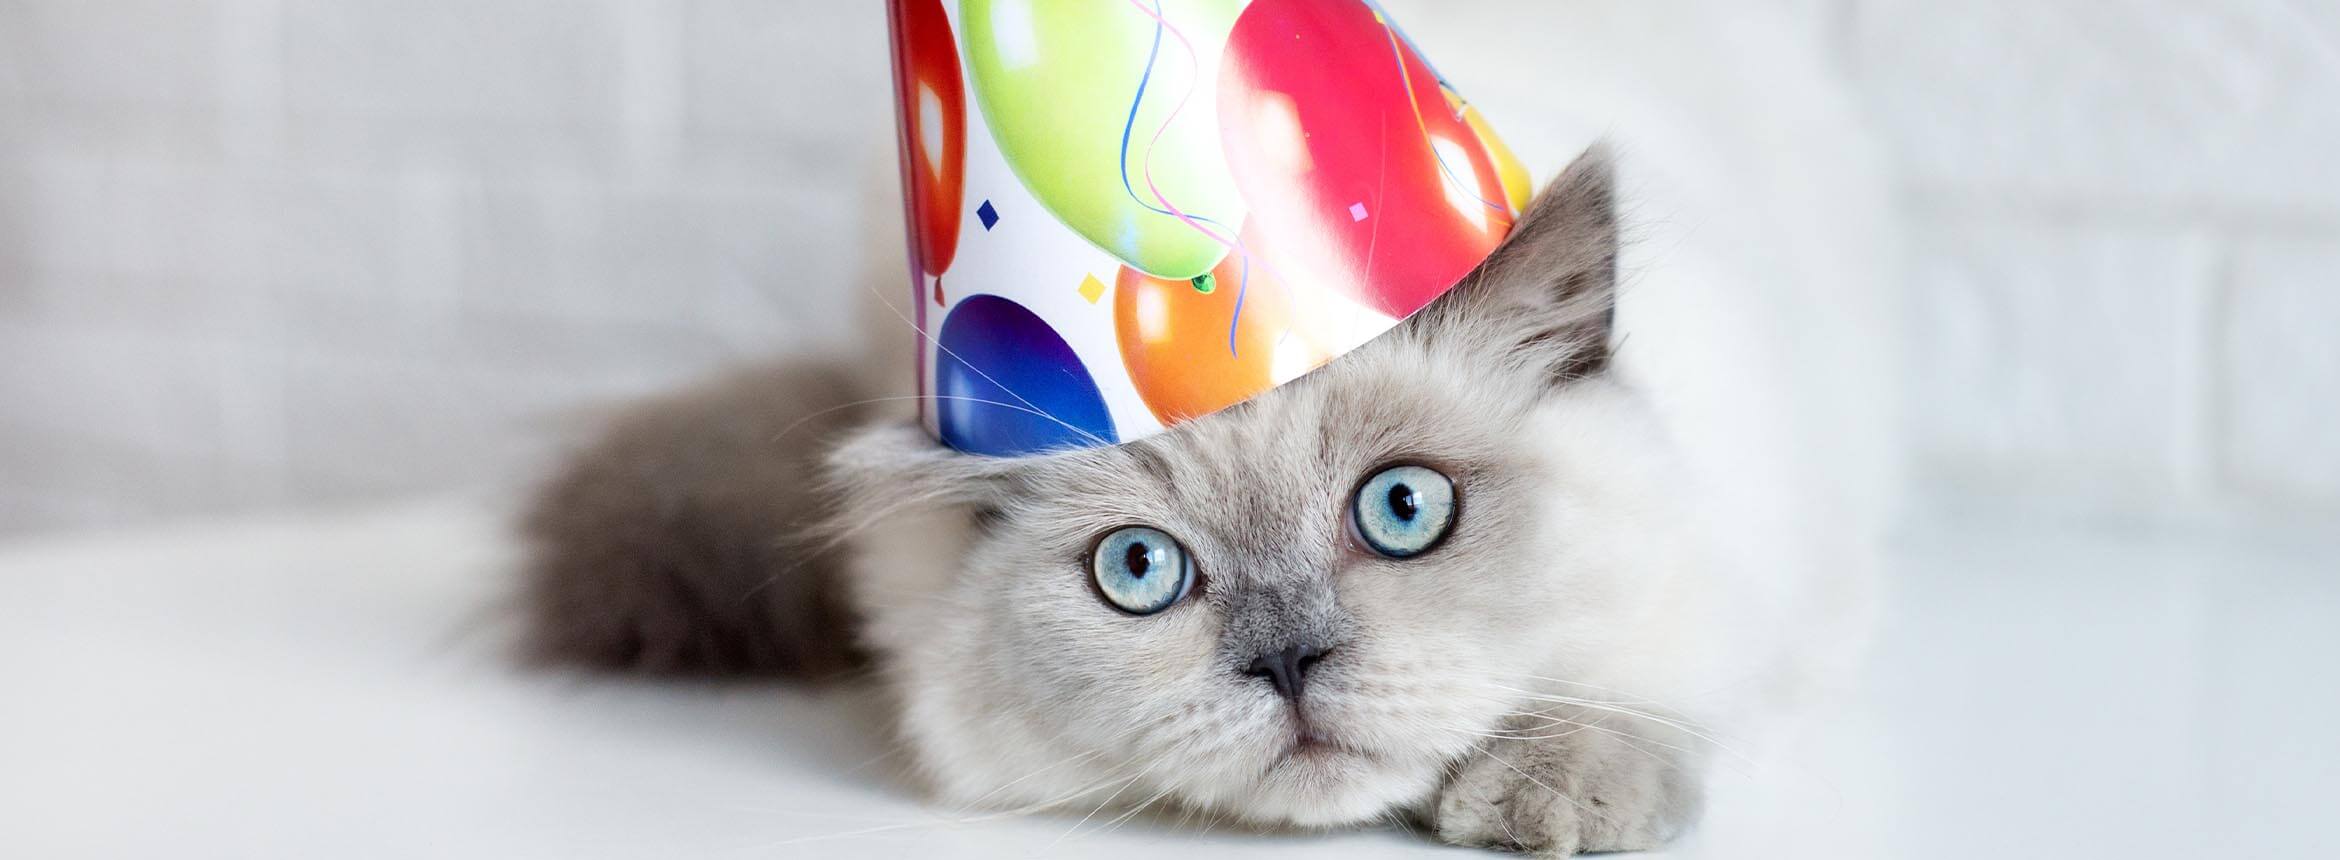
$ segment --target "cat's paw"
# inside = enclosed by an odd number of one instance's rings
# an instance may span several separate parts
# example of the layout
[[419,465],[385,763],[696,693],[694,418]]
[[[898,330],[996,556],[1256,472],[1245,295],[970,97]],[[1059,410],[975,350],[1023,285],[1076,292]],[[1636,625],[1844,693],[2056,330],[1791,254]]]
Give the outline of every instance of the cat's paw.
[[1694,823],[1702,804],[1702,786],[1694,764],[1663,746],[1609,730],[1560,727],[1541,731],[1513,731],[1514,738],[1489,741],[1463,763],[1457,775],[1440,791],[1432,811],[1436,833],[1447,843],[1525,852],[1548,857],[1568,857],[1579,853],[1642,850],[1660,847]]

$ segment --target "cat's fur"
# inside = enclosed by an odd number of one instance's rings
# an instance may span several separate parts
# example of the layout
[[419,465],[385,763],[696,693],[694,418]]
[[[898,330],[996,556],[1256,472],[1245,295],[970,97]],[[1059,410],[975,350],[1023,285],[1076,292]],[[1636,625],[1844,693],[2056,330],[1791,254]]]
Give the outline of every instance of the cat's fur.
[[602,669],[674,674],[774,673],[813,679],[850,668],[860,660],[835,583],[841,553],[811,532],[827,511],[828,497],[806,490],[823,482],[817,458],[824,444],[868,414],[854,374],[844,367],[802,362],[733,373],[691,389],[637,405],[542,488],[522,524],[534,550],[523,588],[529,624],[524,648],[537,661]]
[[[1655,847],[1696,818],[1708,727],[1746,697],[1717,690],[1775,688],[1782,656],[1774,613],[1750,602],[1748,586],[1780,558],[1743,558],[1676,444],[1676,430],[1611,359],[1619,229],[1610,165],[1598,152],[1583,157],[1539,196],[1505,245],[1458,288],[1392,332],[1315,373],[1233,408],[1133,443],[1016,460],[953,453],[898,417],[850,431],[846,377],[805,367],[741,377],[644,407],[568,468],[527,520],[538,549],[528,581],[534,654],[556,661],[651,671],[828,670],[844,664],[854,641],[872,656],[923,775],[949,801],[1010,808],[1165,803],[1264,824],[1337,825],[1410,811],[1450,842],[1558,853]],[[1462,503],[1453,533],[1436,551],[1404,561],[1362,552],[1345,522],[1351,493],[1361,480],[1393,462],[1431,465],[1454,479]],[[1193,596],[1157,616],[1131,617],[1104,604],[1090,584],[1086,555],[1101,533],[1135,523],[1171,532],[1191,551],[1203,580]],[[1329,646],[1295,706],[1243,669],[1262,650],[1301,638]],[[803,537],[818,522],[842,529],[844,554]],[[813,454],[839,440],[819,481]],[[857,627],[838,627],[840,598]]]

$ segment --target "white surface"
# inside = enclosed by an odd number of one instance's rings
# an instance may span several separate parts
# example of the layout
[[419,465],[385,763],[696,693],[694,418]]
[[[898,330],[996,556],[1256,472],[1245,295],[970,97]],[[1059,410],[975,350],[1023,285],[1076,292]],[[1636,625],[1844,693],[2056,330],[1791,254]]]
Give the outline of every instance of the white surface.
[[[0,857],[491,857],[1178,856],[1468,856],[1398,832],[1260,837],[1101,816],[974,820],[924,807],[895,779],[871,710],[848,693],[813,695],[783,687],[592,681],[518,673],[502,663],[496,597],[511,556],[492,505],[445,503],[369,514],[26,543],[0,553]],[[2340,651],[2340,568],[2330,547],[2259,540],[2108,537],[2004,526],[1931,530],[1906,544],[1869,683],[1847,708],[1813,724],[1793,756],[1753,765],[1726,758],[1709,824],[1677,853],[1717,856],[1974,857],[2333,856],[2340,842],[2325,826],[2340,771],[2340,696],[2329,663]]]

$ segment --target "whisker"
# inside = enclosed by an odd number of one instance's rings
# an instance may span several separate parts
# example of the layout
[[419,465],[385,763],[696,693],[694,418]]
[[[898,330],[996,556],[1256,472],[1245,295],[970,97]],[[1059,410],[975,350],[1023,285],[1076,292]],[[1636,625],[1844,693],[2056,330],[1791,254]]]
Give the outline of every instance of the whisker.
[[1704,742],[1718,750],[1752,766],[1754,762],[1734,747],[1690,724],[1661,717],[1653,714],[1615,707],[1582,703],[1566,703],[1590,709],[1610,711],[1638,718],[1667,727]]
[[968,806],[979,807],[995,796],[1007,791],[1015,786],[1042,774],[1067,765],[1090,759],[1102,754],[1103,749],[1095,749],[1088,752],[1065,758],[995,787],[982,795],[968,802]]
[[1676,729],[1727,750],[1727,746],[1694,724],[1650,712],[1602,701],[1542,693],[1497,685],[1497,689],[1504,689],[1532,700],[1614,712],[1647,720]]
[[1115,791],[1092,809],[1063,834],[1047,846],[1052,849],[1076,833],[1097,814],[1110,805],[1129,787],[1141,779],[1153,766],[1152,765],[1123,781]]
[[[1475,731],[1464,729],[1480,737],[1501,740],[1528,741],[1552,739],[1590,730],[1616,737],[1621,743],[1658,762],[1677,769],[1684,769],[1675,760],[1649,751],[1643,744],[1653,745],[1688,756],[1695,755],[1695,750],[1624,729],[1605,725],[1610,711],[1588,722],[1546,714],[1553,709],[1543,709],[1531,715],[1546,720],[1544,726],[1531,730],[1513,730]],[[1752,770],[1741,770],[1737,765],[1760,770],[1760,765],[1740,754],[1709,739],[1708,743],[1729,754],[1735,760],[1732,773],[1751,779],[1755,778]],[[1576,728],[1552,734],[1520,734],[1519,731],[1536,731],[1560,724],[1572,725]],[[1516,713],[1511,716],[1532,716],[1524,713]]]
[[[1548,740],[1566,737],[1583,731],[1591,727],[1569,721],[1564,721],[1575,727],[1568,730],[1546,734],[1520,734],[1505,730],[1483,731],[1463,730],[1478,737],[1495,740],[1527,741]],[[1550,728],[1549,724],[1542,728]]]
[[1608,694],[1635,697],[1629,700],[1617,702],[1621,704],[1645,704],[1654,705],[1658,703],[1629,691],[1578,681],[1547,676],[1529,674],[1520,676],[1532,680],[1583,688]]
[[[901,395],[868,399],[821,410],[801,418],[772,438],[776,441],[806,423],[822,415],[840,410],[875,403],[914,400],[963,401],[1009,409],[1042,417],[1088,437],[1101,445],[1103,440],[1044,411],[1003,402],[969,396],[927,394],[923,395]],[[861,523],[843,527],[833,522],[827,536],[814,544],[812,550],[802,554],[797,561],[760,581],[743,592],[739,599],[743,603],[800,569],[823,552],[835,548],[872,525],[886,520],[892,510],[874,512]]]
[[1149,806],[1167,796],[1181,784],[1174,780],[1150,797],[1100,827],[1099,832],[1108,832],[1115,829],[1145,811]]

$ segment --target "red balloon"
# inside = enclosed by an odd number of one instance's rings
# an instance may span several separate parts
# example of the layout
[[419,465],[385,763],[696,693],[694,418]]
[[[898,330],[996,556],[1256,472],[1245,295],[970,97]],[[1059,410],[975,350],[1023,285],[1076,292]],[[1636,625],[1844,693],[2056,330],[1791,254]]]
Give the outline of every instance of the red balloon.
[[966,124],[965,90],[955,40],[940,0],[895,0],[890,4],[897,108],[907,212],[914,260],[923,274],[938,276],[950,267],[958,242],[963,195]]
[[1409,315],[1459,281],[1498,245],[1512,223],[1498,171],[1468,124],[1454,112],[1428,65],[1365,4],[1356,0],[1255,0],[1236,21],[1221,63],[1218,106],[1225,157],[1250,208],[1252,223],[1296,263],[1299,272],[1324,281],[1394,318]]

